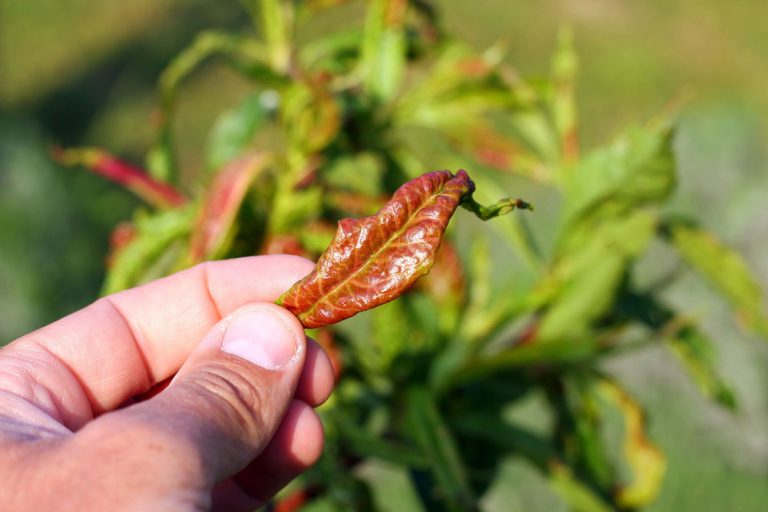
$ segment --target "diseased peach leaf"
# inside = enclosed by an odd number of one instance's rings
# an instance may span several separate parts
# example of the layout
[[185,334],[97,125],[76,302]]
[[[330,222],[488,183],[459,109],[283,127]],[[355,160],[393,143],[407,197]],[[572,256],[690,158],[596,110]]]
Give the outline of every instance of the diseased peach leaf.
[[506,213],[517,207],[530,207],[520,200],[504,200],[496,205],[485,207],[477,204],[471,197],[475,186],[465,171],[460,170],[455,176],[448,171],[437,171],[425,174],[401,186],[376,215],[359,219],[341,219],[335,238],[320,258],[314,270],[279,298],[277,303],[294,313],[307,329],[335,323],[361,312],[392,300],[404,292],[421,276],[427,273],[434,263],[436,253],[448,223],[456,208],[461,204],[484,220]]

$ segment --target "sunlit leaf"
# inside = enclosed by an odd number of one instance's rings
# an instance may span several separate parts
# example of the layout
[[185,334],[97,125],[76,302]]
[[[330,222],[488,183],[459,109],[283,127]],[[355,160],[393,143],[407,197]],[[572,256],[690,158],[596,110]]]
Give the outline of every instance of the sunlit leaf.
[[665,224],[665,230],[671,242],[686,262],[729,301],[733,309],[746,326],[768,337],[768,317],[763,308],[763,292],[744,259],[736,252],[715,238],[711,233],[685,222],[671,220]]
[[428,173],[402,186],[376,216],[359,219],[344,219],[340,221],[336,238],[320,259],[315,270],[285,293],[278,302],[298,316],[306,328],[334,323],[393,299],[429,270],[434,262],[434,256],[448,221],[464,196],[472,190],[474,185],[462,170],[454,177],[449,171]]
[[334,323],[394,299],[407,289],[421,276],[428,272],[434,262],[436,252],[448,223],[455,210],[460,204],[483,220],[506,214],[517,208],[531,208],[522,200],[506,199],[489,206],[481,205],[473,200],[474,185],[464,170],[460,170],[455,176],[448,171],[437,171],[425,174],[401,186],[375,216],[359,219],[341,219],[336,236],[311,273],[280,297],[276,302],[296,314],[305,327],[316,327]]

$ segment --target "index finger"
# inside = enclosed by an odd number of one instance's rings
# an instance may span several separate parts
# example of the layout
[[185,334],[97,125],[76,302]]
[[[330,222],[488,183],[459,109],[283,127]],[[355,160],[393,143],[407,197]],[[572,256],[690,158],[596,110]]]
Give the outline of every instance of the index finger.
[[244,304],[253,302],[272,301],[312,269],[312,262],[296,256],[257,256],[237,259],[208,262],[159,280],[100,299],[89,306],[14,342],[0,352],[0,365],[13,368],[17,384],[24,386],[24,378],[31,378],[34,384],[42,384],[45,394],[35,390],[32,397],[67,423],[81,423],[100,413],[113,408],[175,374],[197,343],[220,319]]

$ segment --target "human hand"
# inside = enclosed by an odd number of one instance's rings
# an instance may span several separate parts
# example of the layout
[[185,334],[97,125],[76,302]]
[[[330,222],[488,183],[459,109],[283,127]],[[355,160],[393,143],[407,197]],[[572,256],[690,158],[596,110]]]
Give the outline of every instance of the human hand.
[[322,449],[324,431],[312,407],[325,401],[334,386],[330,359],[314,341],[306,340],[297,318],[271,302],[312,268],[311,261],[291,256],[262,256],[206,263],[143,286],[102,298],[84,309],[17,340],[0,350],[0,509],[9,512],[19,510],[253,510],[318,459]]

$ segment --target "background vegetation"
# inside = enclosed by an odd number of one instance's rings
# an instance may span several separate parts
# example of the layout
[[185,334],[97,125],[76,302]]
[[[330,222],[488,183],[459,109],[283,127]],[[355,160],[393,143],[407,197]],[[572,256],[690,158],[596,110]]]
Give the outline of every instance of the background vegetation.
[[[215,27],[244,31],[250,23],[236,2],[169,1],[135,1],[125,6],[110,1],[4,2],[0,30],[0,104],[3,116],[0,126],[0,233],[0,338],[4,341],[87,303],[99,292],[109,231],[119,221],[129,218],[137,202],[125,192],[92,176],[60,169],[47,158],[48,143],[104,146],[139,163],[153,139],[149,113],[156,106],[155,84],[160,71],[201,29]],[[768,225],[762,202],[768,183],[765,160],[767,90],[761,71],[768,56],[768,44],[760,37],[759,2],[644,2],[480,2],[439,1],[446,28],[480,50],[500,40],[508,47],[507,59],[524,77],[548,74],[559,26],[565,21],[573,27],[581,66],[577,86],[583,143],[587,147],[607,142],[618,129],[647,120],[683,94],[692,97],[682,113],[675,147],[679,162],[680,186],[668,211],[693,216],[743,253],[765,286],[768,281],[768,245],[761,241]],[[734,415],[703,400],[675,363],[656,346],[627,358],[613,357],[606,365],[649,409],[651,436],[669,456],[668,476],[654,510],[760,510],[768,501],[765,479],[768,472],[768,404],[765,347],[739,329],[727,313],[725,304],[685,270],[676,284],[665,291],[663,298],[702,323],[717,345],[718,369],[732,385],[741,407]],[[205,166],[204,141],[219,112],[239,105],[249,92],[249,85],[226,67],[213,63],[192,76],[179,99],[177,129],[182,170],[198,171]],[[549,510],[557,503],[537,475],[520,459],[510,457],[486,501]],[[339,9],[316,15],[299,36],[305,38],[359,20],[359,12]],[[650,269],[663,265],[668,255],[658,249],[643,263]],[[545,221],[536,223],[537,236],[552,240]],[[537,408],[515,412],[525,421]],[[189,175],[182,186],[194,190],[194,176]],[[435,167],[445,167],[436,155]]]

